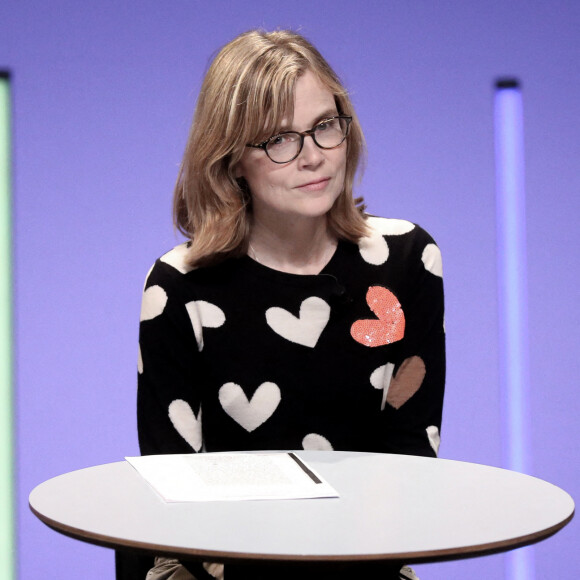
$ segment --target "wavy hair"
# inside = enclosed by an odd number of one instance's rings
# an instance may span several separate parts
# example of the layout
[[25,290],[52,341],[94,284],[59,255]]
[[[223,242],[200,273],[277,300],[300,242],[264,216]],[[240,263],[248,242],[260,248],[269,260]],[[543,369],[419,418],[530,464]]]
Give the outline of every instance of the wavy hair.
[[362,198],[353,198],[353,185],[365,148],[364,137],[348,94],[336,74],[315,47],[300,34],[284,30],[269,32],[253,30],[236,37],[221,49],[211,64],[203,82],[174,192],[173,215],[176,228],[191,241],[187,260],[191,267],[212,265],[230,256],[240,256],[246,253],[250,228],[251,194],[244,180],[235,178],[235,167],[242,157],[247,143],[261,142],[279,130],[283,119],[293,117],[294,91],[296,80],[309,69],[334,96],[339,114],[353,116],[347,139],[346,171],[344,187],[328,215],[329,228],[338,238],[358,242],[367,232]]

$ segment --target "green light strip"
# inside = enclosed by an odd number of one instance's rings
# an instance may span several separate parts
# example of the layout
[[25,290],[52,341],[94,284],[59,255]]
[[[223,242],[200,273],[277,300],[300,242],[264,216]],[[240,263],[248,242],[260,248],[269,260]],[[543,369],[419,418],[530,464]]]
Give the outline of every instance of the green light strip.
[[11,163],[10,77],[8,73],[0,71],[0,578],[11,580],[15,578],[14,472],[13,451],[13,404],[12,381],[13,376],[12,325],[12,254],[11,231]]

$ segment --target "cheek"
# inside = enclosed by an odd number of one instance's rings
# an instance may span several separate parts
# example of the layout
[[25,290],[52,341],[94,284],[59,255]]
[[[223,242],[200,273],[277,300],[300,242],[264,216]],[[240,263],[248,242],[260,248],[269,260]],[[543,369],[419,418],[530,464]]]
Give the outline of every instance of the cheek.
[[344,143],[338,149],[330,150],[335,156],[334,159],[337,169],[342,168],[343,172],[346,168],[347,154],[347,148]]
[[262,174],[264,170],[264,159],[262,159],[262,155],[266,156],[263,151],[256,149],[247,149],[242,156],[240,160],[235,167],[235,174],[236,178],[243,178],[248,182],[257,180],[255,179]]
[[262,174],[258,173],[254,173],[249,175],[247,181],[250,189],[253,195],[260,196],[266,196],[270,195],[272,191],[276,190],[276,186],[272,179]]
[[244,158],[240,162],[236,167],[236,177],[243,177],[246,181],[251,189],[263,188],[272,188],[280,179],[275,170],[277,169],[262,151],[252,151]]
[[336,173],[341,176],[341,180],[344,182],[346,174],[346,165],[347,167],[346,158],[346,151],[343,151],[340,157],[340,158],[337,159],[336,164]]
[[253,193],[258,194],[271,195],[275,194],[288,186],[289,180],[285,172],[276,166],[272,167],[268,166],[264,167],[262,164],[257,167],[252,167],[250,171],[245,172],[244,176],[249,186]]

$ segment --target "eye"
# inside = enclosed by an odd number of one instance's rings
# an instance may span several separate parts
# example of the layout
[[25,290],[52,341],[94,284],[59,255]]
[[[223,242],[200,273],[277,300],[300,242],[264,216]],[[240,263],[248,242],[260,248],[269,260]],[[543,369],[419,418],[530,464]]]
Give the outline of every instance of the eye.
[[288,132],[273,136],[268,141],[268,147],[271,148],[273,147],[278,148],[294,143],[294,142],[301,137],[296,133],[292,132]]
[[317,132],[323,132],[327,131],[331,129],[336,129],[338,121],[336,118],[329,118],[322,121],[316,125],[315,130]]
[[271,138],[268,143],[271,146],[279,146],[286,142],[287,139],[285,135],[278,135]]

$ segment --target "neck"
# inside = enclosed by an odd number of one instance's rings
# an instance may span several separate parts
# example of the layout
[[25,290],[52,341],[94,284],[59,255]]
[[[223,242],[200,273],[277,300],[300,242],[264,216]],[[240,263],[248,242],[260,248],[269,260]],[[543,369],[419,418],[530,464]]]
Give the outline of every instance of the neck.
[[253,220],[250,234],[248,255],[261,264],[280,271],[299,274],[318,274],[326,265],[332,256],[337,244],[337,239],[328,230],[326,217],[322,220],[313,220],[309,222],[294,223],[289,220],[275,228],[267,227],[257,220]]

